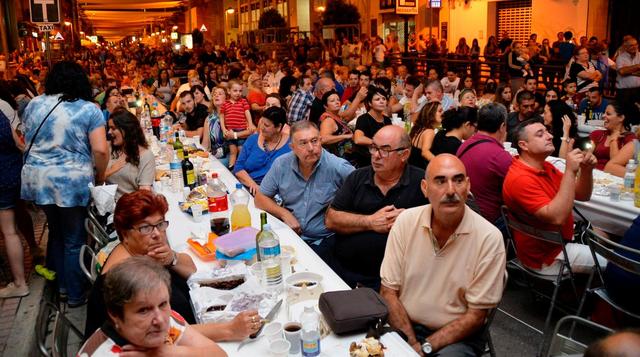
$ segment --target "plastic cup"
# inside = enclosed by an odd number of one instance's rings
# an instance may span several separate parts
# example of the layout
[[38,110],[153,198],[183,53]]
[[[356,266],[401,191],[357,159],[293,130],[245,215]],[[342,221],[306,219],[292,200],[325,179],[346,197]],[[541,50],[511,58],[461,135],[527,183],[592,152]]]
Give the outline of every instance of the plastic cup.
[[292,253],[287,251],[281,251],[280,256],[281,271],[283,276],[283,279],[287,277],[291,274],[291,261],[293,257]]
[[[271,322],[266,325],[263,329],[262,334],[266,337],[269,342],[271,342],[284,339],[283,338],[283,327],[282,323],[278,322]],[[290,348],[287,348],[287,352],[288,350]]]
[[290,343],[286,340],[282,339],[278,339],[278,340],[271,341],[269,345],[269,352],[270,356],[275,357],[288,357],[290,348]]
[[200,222],[203,214],[203,209],[201,205],[197,204],[191,206],[191,210],[193,218],[195,222]]
[[610,200],[613,201],[619,201],[620,199],[621,190],[619,185],[615,184],[613,184],[608,186],[609,196]]
[[512,146],[512,143],[510,142],[505,142],[504,141],[503,146],[505,150],[510,150]]
[[296,322],[289,322],[284,325],[284,332],[285,338],[290,344],[289,354],[296,354],[300,353],[301,345],[301,335],[302,327],[300,323]]
[[264,286],[263,281],[263,276],[264,272],[263,271],[263,267],[261,262],[256,262],[250,266],[250,270],[253,276],[255,276],[261,285]]

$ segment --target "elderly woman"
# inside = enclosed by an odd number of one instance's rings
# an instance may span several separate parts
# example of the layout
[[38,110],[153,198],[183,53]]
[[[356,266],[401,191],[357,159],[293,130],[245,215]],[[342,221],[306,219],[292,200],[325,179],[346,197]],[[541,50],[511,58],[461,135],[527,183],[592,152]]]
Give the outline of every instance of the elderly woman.
[[576,102],[578,102],[584,97],[590,88],[598,86],[598,81],[602,78],[602,74],[598,71],[590,60],[589,50],[586,47],[580,46],[574,50],[574,56],[575,62],[571,63],[567,70],[568,77],[577,80],[577,90],[579,97]]
[[47,266],[57,272],[59,294],[68,297],[69,306],[74,307],[84,304],[83,277],[79,264],[79,252],[87,237],[84,226],[90,195],[88,183],[103,183],[108,160],[108,148],[106,140],[105,124],[102,113],[91,101],[91,87],[87,76],[81,66],[72,61],[61,61],[54,65],[46,80],[45,94],[34,98],[25,109],[24,126],[26,149],[23,168],[21,174],[21,197],[25,200],[32,201],[45,211],[49,227],[49,234],[47,250]]
[[77,355],[98,357],[107,356],[117,356],[126,352],[143,355],[193,355],[226,356],[225,352],[214,342],[204,336],[184,320],[180,314],[172,310],[170,299],[171,290],[169,273],[159,263],[148,257],[130,257],[109,271],[104,282],[104,301],[108,319],[90,336]]
[[289,135],[283,129],[286,123],[286,113],[284,109],[277,107],[270,107],[263,112],[259,122],[259,133],[249,136],[243,146],[243,148],[235,165],[234,173],[240,182],[254,195],[258,191],[260,183],[270,168],[275,159],[292,150],[288,144],[290,140]]
[[[164,219],[168,209],[168,204],[164,196],[144,190],[140,190],[135,192],[123,195],[117,202],[114,214],[114,223],[120,242],[111,252],[104,263],[101,272],[94,284],[89,299],[85,333],[87,337],[108,318],[103,295],[105,288],[105,274],[132,256],[147,256],[164,266],[170,275],[170,296],[171,308],[177,312],[190,324],[195,324],[195,319],[191,307],[189,289],[186,282],[189,276],[197,270],[190,256],[184,253],[177,253],[171,249],[168,243],[166,232],[169,222]],[[255,322],[259,319],[256,311],[246,311],[239,314],[233,321],[225,323],[193,325],[194,328],[207,337],[215,341],[232,340],[240,340],[257,331],[260,325]]]
[[110,136],[111,144],[111,158],[106,173],[106,181],[111,184],[118,184],[116,200],[124,194],[141,189],[151,190],[155,177],[155,162],[153,153],[149,149],[141,127],[139,122],[135,116],[125,109],[119,109],[112,114],[108,122],[108,132]]

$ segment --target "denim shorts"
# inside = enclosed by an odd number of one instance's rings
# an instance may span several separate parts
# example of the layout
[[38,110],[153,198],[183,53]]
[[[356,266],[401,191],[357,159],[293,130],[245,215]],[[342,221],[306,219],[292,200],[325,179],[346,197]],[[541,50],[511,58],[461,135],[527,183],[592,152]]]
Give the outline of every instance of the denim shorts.
[[20,186],[14,186],[10,187],[0,187],[0,210],[5,210],[15,208],[16,204],[20,197]]
[[[243,145],[246,140],[246,138],[244,139],[230,139],[226,141],[231,145],[234,145],[238,147]],[[232,131],[237,133],[245,130],[247,129],[231,129]]]

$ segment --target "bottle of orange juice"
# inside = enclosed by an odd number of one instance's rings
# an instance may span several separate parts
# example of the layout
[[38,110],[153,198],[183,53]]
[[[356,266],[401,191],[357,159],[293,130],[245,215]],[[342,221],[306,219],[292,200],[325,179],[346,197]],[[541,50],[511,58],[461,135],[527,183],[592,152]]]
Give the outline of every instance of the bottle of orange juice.
[[248,205],[250,198],[249,193],[244,190],[242,183],[236,183],[236,189],[231,195],[231,199],[233,206],[231,217],[231,230],[234,231],[238,230],[238,229],[251,226],[251,217],[250,213],[248,209]]

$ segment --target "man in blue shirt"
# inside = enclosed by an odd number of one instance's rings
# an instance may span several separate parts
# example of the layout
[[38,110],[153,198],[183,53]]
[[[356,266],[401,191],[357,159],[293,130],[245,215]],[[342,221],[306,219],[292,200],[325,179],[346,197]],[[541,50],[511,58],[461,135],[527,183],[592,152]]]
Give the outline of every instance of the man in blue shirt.
[[[326,228],[324,221],[325,211],[346,178],[354,169],[347,161],[332,154],[322,148],[320,133],[316,125],[308,121],[301,121],[293,124],[290,131],[292,152],[286,154],[275,160],[271,168],[261,182],[260,189],[255,198],[255,204],[257,208],[265,210],[280,219],[302,237],[320,257],[327,260],[330,249],[328,238],[334,234]],[[283,199],[283,208],[277,204],[273,198],[277,194]]]
[[602,91],[599,87],[593,87],[589,89],[586,97],[580,102],[578,112],[581,114],[585,114],[587,108],[590,103],[591,109],[590,117],[585,119],[588,125],[590,120],[602,120],[602,116],[608,106],[608,102],[606,98],[603,98]]

